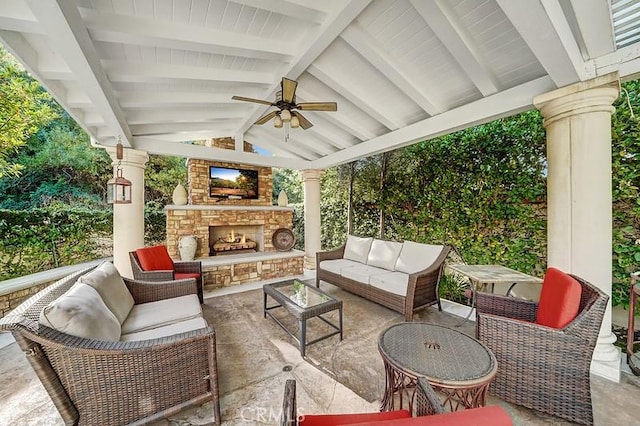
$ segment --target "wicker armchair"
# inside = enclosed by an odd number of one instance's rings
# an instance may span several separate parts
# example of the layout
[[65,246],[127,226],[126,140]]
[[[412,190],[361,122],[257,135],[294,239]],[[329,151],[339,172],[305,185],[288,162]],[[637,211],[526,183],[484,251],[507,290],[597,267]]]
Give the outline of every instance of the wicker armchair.
[[199,299],[200,303],[204,303],[203,294],[203,286],[202,267],[200,261],[186,261],[174,262],[170,257],[165,247],[164,254],[169,260],[169,263],[173,264],[173,269],[169,270],[144,270],[138,257],[135,251],[129,252],[130,261],[134,279],[138,280],[155,282],[160,281],[169,281],[177,279],[189,278],[191,277],[196,279]]
[[582,291],[577,316],[565,327],[557,329],[535,324],[538,304],[534,302],[481,292],[477,293],[477,317],[476,330],[478,339],[491,349],[495,355],[499,366],[497,374],[491,385],[490,393],[507,401],[576,422],[589,425],[593,424],[593,417],[590,384],[590,366],[593,353],[608,300],[608,296],[596,287],[576,276],[570,275],[580,284]]
[[[100,341],[76,337],[40,325],[38,319],[43,308],[66,292],[76,281],[78,277],[90,271],[92,268],[73,274],[49,286],[24,302],[0,321],[0,330],[11,331],[57,408],[66,425],[114,425],[147,423],[178,412],[190,405],[213,401],[213,413],[216,424],[220,424],[220,416],[215,334],[211,327],[151,340],[124,342]],[[197,293],[194,279],[159,283],[145,283],[124,278],[136,304]]]
[[416,394],[416,399],[414,417],[409,412],[402,410],[391,412],[384,412],[349,414],[301,415],[297,412],[296,401],[296,380],[286,380],[280,426],[298,426],[302,420],[302,424],[323,425],[347,425],[352,424],[365,425],[373,425],[377,424],[386,425],[440,425],[445,424],[450,425],[501,426],[508,426],[513,424],[511,419],[501,406],[489,406],[454,412],[446,412],[442,406],[437,395],[427,380],[423,378],[418,378],[418,390]]

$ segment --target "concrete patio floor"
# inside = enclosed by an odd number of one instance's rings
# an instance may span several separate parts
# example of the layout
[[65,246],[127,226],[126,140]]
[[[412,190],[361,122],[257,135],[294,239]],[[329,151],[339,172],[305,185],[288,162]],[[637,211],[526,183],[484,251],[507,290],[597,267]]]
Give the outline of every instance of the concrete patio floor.
[[[299,412],[309,413],[378,411],[384,385],[384,373],[381,360],[374,343],[380,330],[402,321],[401,315],[352,295],[328,284],[322,284],[323,289],[344,301],[345,335],[343,342],[334,337],[308,347],[306,360],[302,358],[294,341],[271,320],[262,318],[260,289],[263,283],[218,290],[205,294],[204,314],[216,330],[223,425],[277,425],[285,380],[296,378]],[[0,334],[0,425],[63,425],[62,420],[24,356],[8,334]],[[615,383],[592,375],[592,389],[595,425],[640,425],[636,407],[640,398],[640,378],[623,373],[621,383]],[[491,405],[502,404],[517,425],[558,425],[571,424],[560,419],[500,401],[490,395],[487,403]],[[434,307],[421,311],[415,321],[434,322],[453,327],[472,335],[474,331],[474,321],[463,322],[461,317],[449,313],[459,308],[452,304],[445,304],[445,312],[439,312]],[[209,403],[188,408],[168,419],[157,421],[154,425],[206,425],[212,423],[212,411]],[[303,278],[314,278],[312,271]]]

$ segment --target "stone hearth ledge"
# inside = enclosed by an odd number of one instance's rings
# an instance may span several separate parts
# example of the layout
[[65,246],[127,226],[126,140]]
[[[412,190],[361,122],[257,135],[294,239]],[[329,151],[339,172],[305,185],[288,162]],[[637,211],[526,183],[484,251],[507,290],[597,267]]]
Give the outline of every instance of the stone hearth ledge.
[[231,211],[235,210],[260,211],[293,211],[293,207],[271,206],[263,206],[241,205],[167,205],[163,208],[166,210],[224,210]]
[[292,258],[304,256],[304,252],[293,248],[291,251],[283,252],[279,251],[273,252],[265,252],[247,253],[227,255],[221,255],[197,258],[195,259],[201,261],[203,271],[205,271],[209,268],[220,266],[254,262],[258,262],[270,260]]

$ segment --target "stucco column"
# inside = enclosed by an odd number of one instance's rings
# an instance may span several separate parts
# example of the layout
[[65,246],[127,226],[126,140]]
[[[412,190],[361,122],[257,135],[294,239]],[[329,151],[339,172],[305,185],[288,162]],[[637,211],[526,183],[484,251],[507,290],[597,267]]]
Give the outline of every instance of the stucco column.
[[[128,252],[144,246],[144,171],[149,158],[146,152],[124,148],[121,163],[124,178],[132,182],[132,204],[113,204],[113,252],[114,264],[122,276],[132,278],[132,272]],[[115,147],[107,147],[107,151],[113,160],[112,164],[115,172],[118,161],[116,157]]]
[[[611,115],[614,111],[612,104],[620,92],[618,73],[614,73],[559,89],[535,98],[533,103],[542,113],[547,134],[547,150],[548,172],[547,185],[548,213],[548,265],[576,274],[598,287],[611,297],[612,291],[612,222]],[[616,338],[611,329],[611,300],[609,300],[593,357],[591,372],[618,382],[620,378],[620,352],[613,344]]]
[[322,170],[303,170],[302,172],[304,187],[304,211],[305,247],[304,268],[309,269],[316,269],[316,254],[321,248],[321,238],[320,201],[320,179],[322,174]]

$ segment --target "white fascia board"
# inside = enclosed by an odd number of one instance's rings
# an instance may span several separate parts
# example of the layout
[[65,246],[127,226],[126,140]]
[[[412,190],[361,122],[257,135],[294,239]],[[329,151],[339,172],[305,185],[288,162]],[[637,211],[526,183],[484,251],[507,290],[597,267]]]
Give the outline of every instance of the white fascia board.
[[534,97],[555,89],[555,84],[548,75],[535,80],[445,112],[436,116],[431,117],[406,127],[380,136],[329,156],[313,161],[311,167],[317,169],[323,169],[364,157],[410,145],[418,142],[491,121],[498,118],[512,115],[531,108]]

